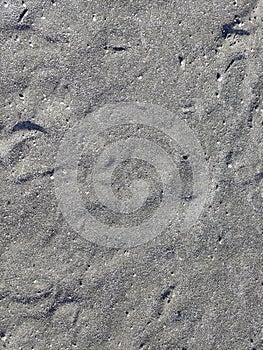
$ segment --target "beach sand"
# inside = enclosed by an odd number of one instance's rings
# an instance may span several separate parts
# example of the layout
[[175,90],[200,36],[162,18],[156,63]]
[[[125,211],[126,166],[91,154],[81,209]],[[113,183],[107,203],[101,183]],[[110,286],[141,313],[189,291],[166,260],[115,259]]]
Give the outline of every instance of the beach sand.
[[[259,350],[263,348],[262,335],[262,95],[262,25],[263,9],[261,1],[248,0],[228,1],[150,1],[146,0],[122,1],[7,0],[0,3],[0,213],[0,349],[13,350],[73,350],[139,349],[164,350]],[[86,238],[76,230],[61,208],[55,186],[57,155],[63,139],[80,120],[88,124],[100,109],[110,104],[120,103],[158,105],[176,115],[190,128],[200,143],[209,175],[209,189],[201,213],[187,232],[169,225],[158,235],[137,246],[107,246]],[[162,198],[162,183],[154,169],[145,163],[134,161],[115,171],[112,187],[119,199],[130,198],[126,186],[129,176],[146,180],[152,176],[148,190],[154,193],[142,212],[132,217],[113,217],[99,202],[91,208],[107,227],[138,227],[146,217],[153,215]],[[85,199],[86,181],[92,162],[89,156],[107,147],[112,140],[127,139],[127,129],[117,125],[112,134],[108,131],[98,145],[95,140],[90,152],[86,150],[78,166],[81,197]],[[177,217],[184,215],[183,208],[196,199],[200,205],[200,197],[192,188],[198,170],[193,169],[182,181],[191,195],[183,199]],[[170,127],[159,113],[159,127],[155,134],[148,128],[135,135],[160,144],[158,130]],[[182,135],[181,143],[189,141],[187,136]],[[182,148],[179,157],[188,157]],[[137,182],[137,193],[141,191],[141,183]],[[76,205],[73,200],[66,209]],[[191,168],[191,153],[188,160]]]

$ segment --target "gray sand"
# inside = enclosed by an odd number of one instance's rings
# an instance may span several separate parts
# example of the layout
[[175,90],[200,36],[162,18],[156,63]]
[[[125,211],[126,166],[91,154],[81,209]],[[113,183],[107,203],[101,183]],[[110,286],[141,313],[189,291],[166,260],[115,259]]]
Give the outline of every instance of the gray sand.
[[[132,1],[0,0],[0,216],[0,349],[7,350],[108,350],[115,349],[134,350],[262,350],[262,131],[263,113],[262,106],[263,78],[262,32],[263,4],[260,0],[165,1],[136,0]],[[98,193],[93,190],[92,170],[99,158],[102,162],[95,177]],[[178,173],[170,169],[163,153],[173,157]],[[130,239],[118,245],[118,233],[130,233]],[[167,193],[173,198],[164,211],[159,211]],[[160,232],[159,225],[173,210],[176,226],[169,216]],[[87,217],[92,217],[92,225],[82,226]],[[147,154],[143,160],[139,149],[140,144]],[[101,158],[108,148],[109,161]],[[122,205],[120,212],[109,209],[107,203],[118,209]],[[119,110],[120,106],[128,106],[129,113]],[[87,212],[76,210],[80,202]],[[157,105],[166,111],[168,117],[158,109]],[[152,217],[153,227],[146,224]],[[162,174],[167,177],[167,185],[163,181]],[[70,217],[75,209],[78,216]],[[105,191],[107,184],[112,192]],[[191,228],[186,227],[192,218]]]

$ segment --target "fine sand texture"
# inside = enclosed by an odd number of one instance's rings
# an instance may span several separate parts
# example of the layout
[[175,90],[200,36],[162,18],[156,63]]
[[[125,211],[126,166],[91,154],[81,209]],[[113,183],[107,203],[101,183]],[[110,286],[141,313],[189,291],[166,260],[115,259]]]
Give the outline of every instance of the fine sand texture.
[[0,0],[0,350],[263,350],[262,329],[262,233],[263,17],[263,2],[259,0],[42,0]]

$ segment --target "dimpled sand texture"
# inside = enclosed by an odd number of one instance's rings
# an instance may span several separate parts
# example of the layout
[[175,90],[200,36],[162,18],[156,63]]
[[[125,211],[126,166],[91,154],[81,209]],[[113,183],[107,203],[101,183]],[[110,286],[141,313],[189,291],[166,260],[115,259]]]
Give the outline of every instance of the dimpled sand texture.
[[0,0],[0,297],[0,350],[262,350],[262,172],[263,6],[262,0],[73,0]]

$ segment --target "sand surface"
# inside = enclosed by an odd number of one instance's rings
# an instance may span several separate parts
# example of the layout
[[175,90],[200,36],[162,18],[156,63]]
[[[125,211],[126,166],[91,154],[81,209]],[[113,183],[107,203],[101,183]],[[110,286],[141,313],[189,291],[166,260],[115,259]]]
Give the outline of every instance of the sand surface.
[[262,350],[262,180],[263,2],[253,0],[201,0],[197,1],[125,0],[71,0],[0,0],[0,302],[0,350],[7,350],[245,350]]

